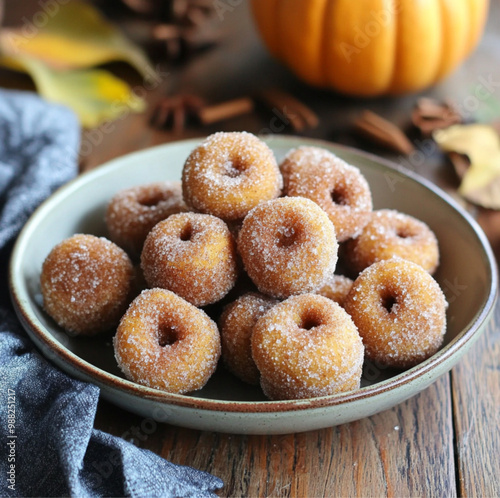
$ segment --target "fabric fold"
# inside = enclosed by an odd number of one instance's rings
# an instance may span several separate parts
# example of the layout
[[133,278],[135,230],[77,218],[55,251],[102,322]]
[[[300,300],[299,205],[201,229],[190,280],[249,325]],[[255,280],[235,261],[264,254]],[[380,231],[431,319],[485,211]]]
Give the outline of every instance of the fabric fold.
[[174,464],[147,450],[141,449],[122,439],[93,428],[99,396],[99,387],[69,377],[41,356],[23,330],[10,305],[6,279],[10,246],[29,216],[46,197],[77,174],[77,158],[80,132],[76,118],[67,108],[47,103],[32,93],[0,90],[0,374],[1,391],[0,422],[6,431],[2,437],[0,496],[63,496],[86,497],[115,496],[148,497],[209,497],[224,484],[221,480],[205,472]]

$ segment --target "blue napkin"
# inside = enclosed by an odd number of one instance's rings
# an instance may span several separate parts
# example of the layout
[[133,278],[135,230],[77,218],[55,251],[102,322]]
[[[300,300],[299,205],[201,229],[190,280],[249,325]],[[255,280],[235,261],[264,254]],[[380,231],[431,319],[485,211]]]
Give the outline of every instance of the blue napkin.
[[149,497],[209,497],[224,484],[221,480],[207,473],[170,463],[152,452],[138,448],[124,440],[93,428],[99,395],[98,387],[71,378],[47,362],[36,350],[22,329],[10,305],[7,283],[7,265],[12,242],[27,219],[37,205],[58,187],[76,175],[76,161],[79,139],[79,128],[74,115],[65,108],[47,103],[30,93],[0,90],[0,372],[1,393],[0,412],[2,447],[0,458],[0,496],[64,496],[87,497],[114,496]]

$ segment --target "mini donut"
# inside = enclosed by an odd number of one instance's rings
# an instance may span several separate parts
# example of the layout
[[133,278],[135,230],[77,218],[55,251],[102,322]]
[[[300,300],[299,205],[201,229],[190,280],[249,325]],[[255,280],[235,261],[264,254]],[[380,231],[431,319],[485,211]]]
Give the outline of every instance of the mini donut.
[[321,287],[321,288],[316,291],[316,294],[321,295],[330,299],[336,302],[340,305],[343,306],[345,300],[353,284],[353,280],[347,277],[340,275],[332,274],[328,278]]
[[57,324],[71,334],[86,336],[92,336],[109,330],[116,326],[130,301],[134,274],[132,263],[126,253],[111,241],[91,235],[77,234],[63,241],[54,247],[43,262],[40,279],[41,290],[44,308]]
[[288,152],[280,166],[284,183],[284,194],[290,196],[300,196],[308,198],[315,202],[327,213],[335,227],[338,241],[342,242],[359,234],[368,221],[372,210],[372,199],[369,185],[359,169],[348,164],[327,150],[318,147],[308,146],[303,146]]
[[204,386],[215,370],[220,356],[220,340],[217,326],[205,313],[170,291],[162,289],[150,289],[144,291],[134,300],[121,320],[113,341],[116,361],[126,378],[140,384],[172,393],[185,393],[200,389]]
[[226,221],[241,219],[253,208],[261,202],[275,198],[280,195],[282,184],[281,175],[272,151],[268,146],[254,135],[244,132],[219,132],[210,136],[190,154],[184,166],[182,176],[183,193],[185,202],[197,211],[214,215]]
[[180,182],[161,182],[142,185],[120,191],[112,198],[107,207],[105,219],[109,234],[111,240],[128,252],[131,256],[136,257],[140,256],[143,244],[149,231],[159,222],[174,214],[189,211],[182,198],[182,188]]
[[446,299],[437,282],[418,264],[396,257],[375,263],[363,271],[355,281],[344,305],[356,325],[363,340],[367,359],[375,361],[380,365],[401,368],[413,367],[433,355],[442,344],[446,328]]
[[301,399],[335,394],[359,388],[364,355],[363,343],[352,320],[342,307],[330,299],[314,294],[304,294],[299,296],[294,296],[273,307],[257,321],[252,334],[252,356],[261,375],[261,386],[265,394],[272,399]]
[[313,291],[320,287],[329,275],[333,273],[337,259],[338,246],[333,225],[324,211],[311,200],[299,197],[286,197],[265,202],[253,209],[245,218],[238,237],[238,248],[246,271],[261,293],[278,298],[286,298],[292,295]]
[[222,350],[222,358],[228,370],[245,382],[255,385],[259,385],[259,372],[253,360],[251,350],[251,337],[254,326],[258,319],[277,303],[278,301],[258,293],[251,292],[243,295],[225,307],[219,319],[219,328],[221,336]]
[[148,286],[164,288],[174,292],[196,306],[204,306],[218,301],[228,293],[235,283],[238,276],[235,241],[226,224],[221,220],[213,216],[199,213],[182,213],[173,215],[156,225],[146,238],[141,256],[141,266]]
[[359,236],[345,243],[342,249],[342,255],[347,265],[353,272],[358,273],[377,261],[388,259],[394,256],[398,256],[418,264],[431,274],[435,272],[439,263],[439,249],[436,236],[425,223],[409,215],[393,210],[384,209],[373,212],[368,223]]

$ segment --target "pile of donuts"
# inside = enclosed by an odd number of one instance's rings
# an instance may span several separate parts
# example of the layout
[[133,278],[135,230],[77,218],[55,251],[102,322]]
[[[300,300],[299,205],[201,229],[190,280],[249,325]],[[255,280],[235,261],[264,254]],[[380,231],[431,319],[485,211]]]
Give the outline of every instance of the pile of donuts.
[[260,385],[268,399],[299,399],[335,394],[359,388],[364,361],[395,368],[411,368],[434,354],[441,346],[446,328],[446,299],[432,275],[439,264],[438,240],[426,224],[406,214],[386,209],[373,211],[370,188],[360,170],[320,147],[304,146],[289,151],[279,165],[271,149],[256,136],[243,132],[212,134],[191,152],[183,167],[182,181],[141,185],[118,192],[110,201],[105,215],[109,238],[79,233],[59,243],[46,258],[41,269],[41,289],[46,312],[71,335],[91,336],[112,330],[115,358],[125,377],[137,383],[172,393],[188,393],[202,388],[215,371],[221,357],[226,369],[248,384]]

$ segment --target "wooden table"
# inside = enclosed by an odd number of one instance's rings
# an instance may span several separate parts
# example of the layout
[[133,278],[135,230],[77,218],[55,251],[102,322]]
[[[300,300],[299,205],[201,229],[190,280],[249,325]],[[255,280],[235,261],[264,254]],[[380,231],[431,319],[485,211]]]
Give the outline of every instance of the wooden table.
[[[499,497],[500,491],[500,302],[488,329],[457,367],[419,395],[390,410],[346,425],[305,433],[282,436],[242,436],[196,431],[160,424],[152,431],[144,426],[144,420],[102,401],[99,406],[95,427],[128,438],[176,463],[190,465],[221,477],[225,483],[220,496],[287,496],[310,497],[333,496],[462,496]],[[232,2],[235,6],[219,24],[223,36],[219,46],[192,59],[183,66],[166,68],[159,86],[148,92],[147,97],[152,106],[163,95],[180,91],[196,93],[213,102],[249,94],[265,86],[278,86],[292,93],[313,108],[321,118],[320,127],[304,132],[305,136],[323,138],[367,149],[403,163],[451,192],[457,185],[450,165],[435,151],[427,155],[424,164],[389,154],[355,138],[351,132],[353,120],[362,109],[368,108],[403,126],[407,125],[410,111],[418,96],[364,100],[353,99],[306,87],[269,57],[253,29],[246,2]],[[256,133],[268,127],[267,119],[257,113],[205,128],[195,127],[178,134],[149,128],[147,115],[130,115],[105,129],[89,130],[82,135],[86,148],[81,155],[84,169],[93,168],[114,157],[153,145],[185,137],[206,135],[219,130],[245,130]],[[424,94],[440,98],[447,97],[479,111],[483,117],[500,120],[500,1],[492,4],[487,33],[479,49],[450,79]],[[500,254],[500,213],[476,210],[475,214],[487,232],[498,258]],[[485,100],[470,101],[482,77],[497,83],[491,97]]]

